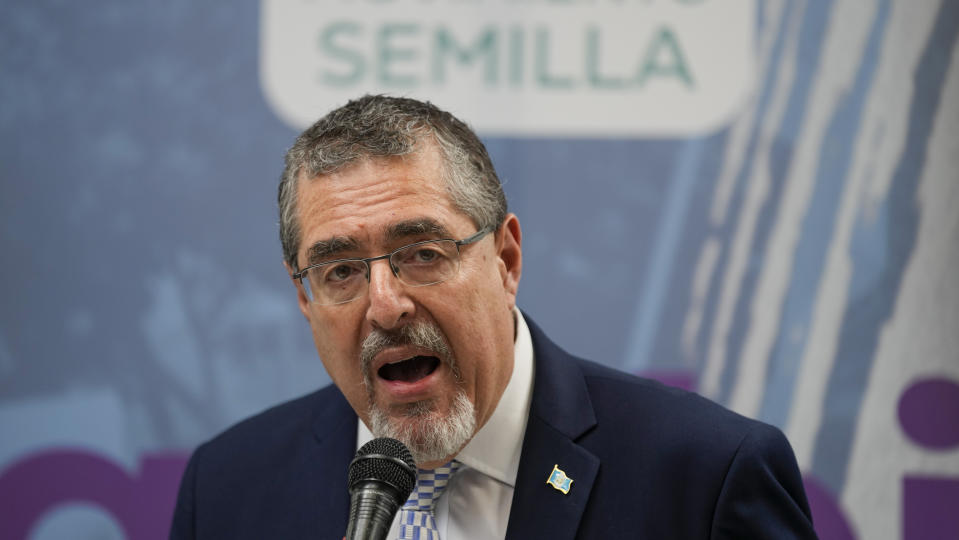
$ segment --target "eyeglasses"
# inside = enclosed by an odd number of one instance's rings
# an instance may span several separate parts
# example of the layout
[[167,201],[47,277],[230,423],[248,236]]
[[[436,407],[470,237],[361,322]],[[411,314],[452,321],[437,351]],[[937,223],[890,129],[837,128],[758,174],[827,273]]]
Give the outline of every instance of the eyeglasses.
[[365,295],[369,286],[371,262],[388,258],[390,268],[395,276],[404,284],[413,287],[432,285],[448,280],[457,274],[460,262],[460,247],[477,242],[493,230],[487,227],[462,240],[440,239],[421,241],[401,247],[387,254],[369,258],[354,258],[340,259],[311,265],[291,276],[300,282],[309,300],[320,305],[333,305],[347,303]]

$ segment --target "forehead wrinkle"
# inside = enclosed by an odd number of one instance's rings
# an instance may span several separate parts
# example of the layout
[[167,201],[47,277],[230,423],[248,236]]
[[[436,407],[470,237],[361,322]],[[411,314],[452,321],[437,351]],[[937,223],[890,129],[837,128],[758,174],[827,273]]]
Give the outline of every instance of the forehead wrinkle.
[[356,250],[359,244],[352,237],[344,236],[336,236],[329,239],[318,241],[312,244],[308,251],[308,264],[311,265],[320,262],[324,259],[337,254],[347,251]]

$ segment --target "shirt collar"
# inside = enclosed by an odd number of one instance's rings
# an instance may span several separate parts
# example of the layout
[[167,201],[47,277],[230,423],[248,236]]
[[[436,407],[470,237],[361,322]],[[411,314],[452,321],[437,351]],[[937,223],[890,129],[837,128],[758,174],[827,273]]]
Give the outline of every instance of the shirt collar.
[[[483,427],[456,457],[461,463],[511,487],[515,485],[520,456],[529,413],[532,392],[534,355],[529,329],[520,311],[514,307],[516,334],[514,344],[514,364],[511,378],[492,415]],[[358,419],[357,448],[373,439],[373,435],[362,421]]]

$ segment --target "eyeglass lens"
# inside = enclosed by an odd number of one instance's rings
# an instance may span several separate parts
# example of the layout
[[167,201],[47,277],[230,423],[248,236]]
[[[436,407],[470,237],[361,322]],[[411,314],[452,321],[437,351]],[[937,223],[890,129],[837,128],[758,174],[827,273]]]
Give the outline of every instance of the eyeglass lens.
[[[434,240],[413,244],[399,249],[390,255],[389,262],[397,278],[403,283],[410,286],[425,286],[445,281],[454,275],[458,268],[459,252],[455,240]],[[303,281],[308,293],[313,301],[325,305],[344,303],[360,297],[366,293],[369,280],[369,262],[362,260],[343,260],[321,265],[309,269]]]

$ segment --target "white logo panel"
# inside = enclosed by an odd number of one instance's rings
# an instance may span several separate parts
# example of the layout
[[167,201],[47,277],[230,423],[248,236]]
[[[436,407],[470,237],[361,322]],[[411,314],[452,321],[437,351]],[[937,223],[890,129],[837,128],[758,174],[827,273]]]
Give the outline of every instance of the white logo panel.
[[269,105],[288,124],[303,129],[332,108],[364,93],[386,93],[427,99],[465,119],[483,134],[531,136],[679,136],[711,132],[727,122],[753,90],[754,78],[755,3],[750,0],[366,0],[262,0],[261,81]]

